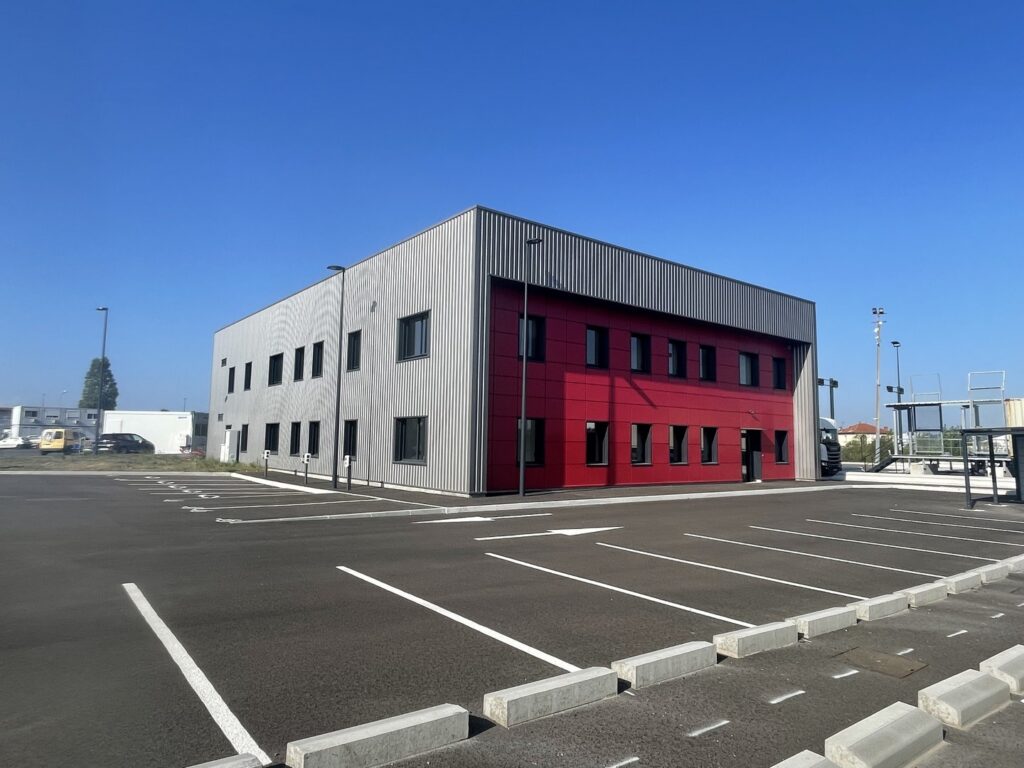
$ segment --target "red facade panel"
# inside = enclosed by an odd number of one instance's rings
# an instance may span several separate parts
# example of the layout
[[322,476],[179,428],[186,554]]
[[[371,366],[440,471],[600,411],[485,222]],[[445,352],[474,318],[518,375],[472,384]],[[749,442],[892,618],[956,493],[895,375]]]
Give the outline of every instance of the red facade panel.
[[[742,480],[740,430],[760,430],[763,480],[793,479],[793,354],[786,341],[730,328],[707,325],[630,308],[605,305],[566,293],[531,291],[529,315],[545,317],[545,360],[527,363],[527,418],[544,420],[544,465],[526,467],[527,488],[541,488],[730,481]],[[494,493],[518,488],[517,433],[520,407],[521,361],[518,356],[518,319],[523,307],[521,286],[496,280],[492,285],[489,378],[488,490]],[[609,422],[607,466],[586,465],[586,422]],[[608,328],[609,366],[605,370],[586,366],[586,326]],[[651,424],[651,462],[635,466],[631,460],[631,424]],[[634,333],[650,335],[651,373],[630,372],[630,336]],[[669,430],[672,425],[687,426],[687,464],[669,463]],[[686,342],[686,379],[668,376],[668,340]],[[758,354],[759,387],[739,385],[740,352]],[[717,381],[698,380],[699,345],[716,347]],[[701,463],[701,427],[718,428],[718,463]],[[789,437],[789,463],[775,462],[775,431],[785,431]],[[786,389],[773,389],[772,357],[786,360]]]

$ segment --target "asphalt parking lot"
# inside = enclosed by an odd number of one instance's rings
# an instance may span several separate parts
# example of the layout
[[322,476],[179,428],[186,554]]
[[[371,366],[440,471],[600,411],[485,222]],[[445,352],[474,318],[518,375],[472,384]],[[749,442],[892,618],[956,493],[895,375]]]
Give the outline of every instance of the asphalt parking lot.
[[[0,653],[6,691],[0,702],[1,749],[10,763],[187,766],[253,746],[275,763],[290,741],[450,701],[479,716],[484,693],[723,632],[879,595],[1024,553],[1024,513],[1020,508],[981,504],[965,512],[959,494],[811,484],[748,487],[728,496],[554,508],[539,503],[459,513],[469,500],[362,489],[352,494],[313,494],[225,476],[124,475],[107,477],[3,476],[0,480],[0,568],[4,589]],[[915,701],[916,691],[1021,641],[1024,631],[1024,578],[1014,577],[885,621],[861,625],[773,653],[725,662],[705,672],[509,730],[475,717],[471,740],[405,763],[409,765],[579,766],[648,765],[767,766],[805,748],[820,750],[824,737],[896,700]],[[924,667],[901,678],[844,664],[834,657],[857,646],[921,661]]]

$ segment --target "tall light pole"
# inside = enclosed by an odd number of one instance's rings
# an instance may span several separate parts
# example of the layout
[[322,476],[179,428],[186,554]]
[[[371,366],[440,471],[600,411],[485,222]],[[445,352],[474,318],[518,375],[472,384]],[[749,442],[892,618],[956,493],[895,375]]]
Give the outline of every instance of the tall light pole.
[[[893,340],[890,345],[896,350],[897,380],[896,394],[898,404],[902,402],[903,389],[901,385],[900,366],[900,352],[901,342],[897,340]],[[897,433],[896,443],[898,452],[902,454],[902,410],[897,408]]]
[[527,381],[527,368],[529,348],[529,331],[528,298],[530,256],[533,248],[543,242],[541,237],[526,239],[526,247],[523,253],[523,319],[520,334],[521,338],[520,347],[522,358],[521,389],[521,410],[519,430],[519,496],[525,496],[526,417]]
[[95,434],[95,441],[93,447],[94,454],[98,449],[98,445],[102,422],[103,398],[105,365],[106,361],[105,352],[108,324],[108,319],[109,311],[108,307],[102,306],[95,309],[104,313],[104,319],[101,352],[100,363],[96,419]]
[[880,410],[881,402],[880,365],[881,333],[884,322],[883,317],[886,311],[881,307],[872,307],[872,313],[874,320],[874,334],[876,346],[876,387],[875,410],[875,465],[879,464],[881,460],[880,427]]
[[345,280],[346,268],[338,265],[328,265],[326,269],[341,273],[341,279],[339,315],[336,381],[336,389],[332,470],[332,487],[337,490],[339,479],[339,446],[341,437],[340,430],[341,381],[342,377],[343,329],[345,289]]
[[835,420],[835,407],[834,390],[839,387],[839,382],[833,378],[823,379],[825,378],[818,378],[817,383],[819,387],[828,386],[829,390],[829,407],[830,419]]

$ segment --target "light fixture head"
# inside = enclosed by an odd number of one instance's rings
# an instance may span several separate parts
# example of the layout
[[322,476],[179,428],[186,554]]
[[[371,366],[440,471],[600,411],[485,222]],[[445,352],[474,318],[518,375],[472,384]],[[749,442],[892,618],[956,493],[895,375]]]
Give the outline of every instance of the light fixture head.
[[892,342],[891,340],[891,344],[894,348],[898,348],[901,347],[901,343],[897,340],[893,340]]
[[328,265],[326,268],[329,270],[339,272],[344,272],[346,268],[342,266],[338,265]]
[[537,237],[531,238],[526,240],[526,244],[531,246],[539,244],[543,242],[543,238]]
[[108,311],[108,307],[102,306],[96,308],[97,311],[104,311],[104,312]]

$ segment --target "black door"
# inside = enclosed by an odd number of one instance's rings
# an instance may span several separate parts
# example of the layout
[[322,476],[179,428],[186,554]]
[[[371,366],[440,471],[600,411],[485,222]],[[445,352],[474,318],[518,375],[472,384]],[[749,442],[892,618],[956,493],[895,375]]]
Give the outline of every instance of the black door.
[[762,479],[762,473],[761,430],[741,430],[741,469],[743,482],[752,482]]

